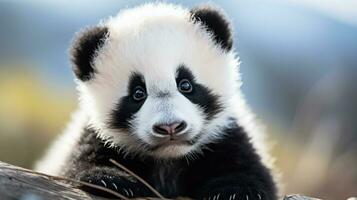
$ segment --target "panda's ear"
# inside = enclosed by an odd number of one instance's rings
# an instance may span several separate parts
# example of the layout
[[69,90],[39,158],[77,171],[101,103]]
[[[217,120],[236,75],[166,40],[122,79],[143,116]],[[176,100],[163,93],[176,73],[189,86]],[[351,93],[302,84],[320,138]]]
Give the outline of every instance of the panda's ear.
[[205,27],[207,31],[211,32],[212,35],[215,42],[221,46],[224,49],[228,51],[232,49],[233,44],[233,40],[232,35],[233,35],[231,25],[226,15],[221,9],[216,7],[212,5],[200,5],[190,10],[191,15],[191,19],[195,22],[199,22]]
[[78,32],[75,37],[70,51],[71,60],[73,65],[73,69],[74,73],[79,80],[83,81],[87,81],[91,79],[94,75],[96,70],[93,66],[93,60],[95,56],[98,51],[104,44],[106,39],[109,35],[108,28],[103,26],[94,26],[96,27],[91,27],[83,29],[83,30]]

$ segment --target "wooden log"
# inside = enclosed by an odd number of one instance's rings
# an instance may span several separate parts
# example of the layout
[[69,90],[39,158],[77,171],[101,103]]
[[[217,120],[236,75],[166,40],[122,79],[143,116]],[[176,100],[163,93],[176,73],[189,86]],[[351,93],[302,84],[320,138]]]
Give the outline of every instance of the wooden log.
[[47,176],[32,173],[24,171],[24,169],[15,166],[0,162],[0,200],[30,200],[65,199],[67,200],[72,199],[95,200],[105,199],[90,195],[78,189],[73,185],[65,181],[61,180],[55,180]]
[[[0,162],[0,200],[48,200],[46,199],[55,200],[73,200],[77,199],[82,200],[107,200],[107,199],[91,195],[77,188],[79,184],[51,176],[35,172],[15,166],[6,163]],[[283,200],[316,200],[318,199],[303,196],[299,195],[288,195],[283,198]],[[154,197],[149,199],[154,200]]]

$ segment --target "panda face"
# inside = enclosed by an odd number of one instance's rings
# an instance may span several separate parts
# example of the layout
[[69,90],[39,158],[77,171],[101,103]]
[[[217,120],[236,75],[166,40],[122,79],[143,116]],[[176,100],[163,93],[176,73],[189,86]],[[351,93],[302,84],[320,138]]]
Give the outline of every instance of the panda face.
[[[176,6],[165,4],[149,4],[125,11],[107,21],[99,27],[95,28],[95,33],[85,32],[74,45],[72,54],[82,108],[87,111],[90,118],[90,124],[99,131],[99,136],[114,147],[118,147],[127,152],[149,155],[160,158],[172,158],[191,155],[198,152],[207,143],[219,138],[219,129],[226,126],[228,119],[233,115],[230,111],[231,102],[239,86],[238,75],[236,69],[238,65],[235,55],[230,49],[228,41],[220,41],[220,37],[216,37],[215,31],[208,31],[209,27],[193,19],[192,12]],[[195,10],[200,11],[199,16],[204,17],[201,10]],[[87,57],[88,63],[82,60]]]
[[[122,97],[116,107],[111,113],[110,126],[115,129],[124,131],[131,134],[146,150],[160,157],[173,157],[186,154],[191,151],[191,149],[200,138],[202,133],[201,131],[209,115],[218,112],[221,108],[217,98],[209,94],[210,93],[207,89],[196,83],[191,74],[187,74],[188,70],[180,65],[174,73],[165,80],[146,80],[144,75],[138,73],[134,73],[129,80],[128,92],[126,96]],[[210,111],[205,112],[204,106],[207,106],[209,103],[214,104]]]

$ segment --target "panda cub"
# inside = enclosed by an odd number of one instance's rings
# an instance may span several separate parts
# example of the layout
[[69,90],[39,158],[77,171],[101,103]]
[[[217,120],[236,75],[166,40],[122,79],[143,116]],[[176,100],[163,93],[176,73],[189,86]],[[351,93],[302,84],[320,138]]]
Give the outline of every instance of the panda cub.
[[[239,61],[233,47],[233,38],[230,22],[221,10],[209,5],[200,6],[189,10],[175,5],[160,3],[152,3],[121,11],[117,16],[108,19],[95,26],[87,28],[77,34],[70,51],[79,92],[80,108],[66,132],[55,143],[46,156],[37,166],[37,170],[54,175],[59,175],[104,186],[130,198],[139,197],[156,197],[153,193],[140,182],[111,163],[109,159],[115,160],[131,170],[150,184],[166,198],[185,197],[196,199],[232,200],[236,199],[257,200],[276,200],[278,188],[273,174],[269,157],[264,148],[260,132],[240,90],[241,80],[239,73]],[[95,189],[83,187],[88,192],[99,195],[106,195]]]

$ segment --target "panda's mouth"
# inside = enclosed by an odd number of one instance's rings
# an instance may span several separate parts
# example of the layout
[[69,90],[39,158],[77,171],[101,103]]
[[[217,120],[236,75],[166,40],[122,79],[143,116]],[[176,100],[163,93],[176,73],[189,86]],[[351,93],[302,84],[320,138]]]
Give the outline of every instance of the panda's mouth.
[[192,146],[195,142],[191,140],[168,140],[164,142],[162,142],[162,143],[151,146],[150,150],[152,151],[156,151],[156,150],[172,146]]

